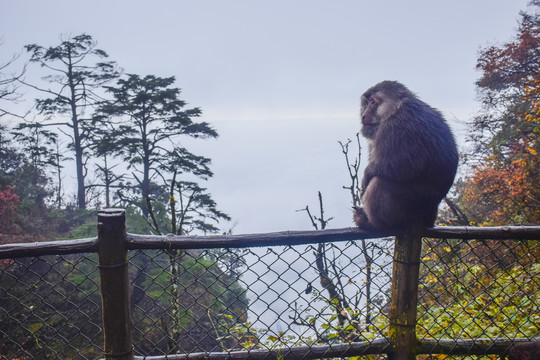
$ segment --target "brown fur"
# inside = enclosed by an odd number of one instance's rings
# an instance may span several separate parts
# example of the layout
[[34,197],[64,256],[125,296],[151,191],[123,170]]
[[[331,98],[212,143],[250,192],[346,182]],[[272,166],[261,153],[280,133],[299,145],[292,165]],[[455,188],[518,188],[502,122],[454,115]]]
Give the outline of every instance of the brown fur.
[[453,182],[457,168],[458,154],[454,138],[449,127],[439,112],[420,100],[404,86],[398,82],[386,81],[376,85],[365,92],[361,100],[362,133],[369,141],[369,162],[365,170],[361,190],[362,208],[355,208],[354,219],[360,228],[380,230],[406,226],[414,223],[423,226],[433,226],[437,213],[438,205],[447,193]]

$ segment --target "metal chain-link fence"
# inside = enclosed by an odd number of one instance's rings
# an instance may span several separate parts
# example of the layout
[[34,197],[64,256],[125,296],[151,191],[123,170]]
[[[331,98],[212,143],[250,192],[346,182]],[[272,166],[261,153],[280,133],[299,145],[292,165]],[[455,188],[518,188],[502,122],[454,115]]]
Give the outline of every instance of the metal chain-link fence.
[[[143,355],[167,354],[173,352],[185,353],[251,349],[349,342],[360,338],[370,340],[383,336],[388,323],[380,319],[386,318],[384,308],[388,305],[391,271],[390,240],[365,240],[364,245],[369,251],[371,265],[367,266],[362,251],[362,242],[351,241],[346,243],[258,248],[180,251],[138,251],[131,254],[133,285],[132,303],[135,332],[136,353]],[[170,266],[173,260],[179,268],[178,276],[174,276]]]
[[[179,250],[173,249],[129,251],[129,261],[134,353],[140,356],[199,353],[343,344],[366,341],[372,343],[388,337],[393,250],[393,238],[263,248]],[[540,336],[540,241],[424,239],[421,261],[417,332],[418,340],[473,339],[532,339]],[[0,260],[0,359],[94,359],[103,357],[99,268],[96,254],[85,254]],[[385,358],[385,355],[367,355],[371,359]],[[455,358],[482,358],[480,355]]]
[[441,339],[505,339],[526,338],[531,339],[540,336],[540,241],[484,240],[480,241],[441,240],[425,240],[422,274],[420,282],[417,332],[420,339],[428,338]]
[[101,295],[99,287],[99,273],[96,253],[84,255],[52,256],[0,260],[0,359],[95,359],[103,355],[103,343],[101,313]]

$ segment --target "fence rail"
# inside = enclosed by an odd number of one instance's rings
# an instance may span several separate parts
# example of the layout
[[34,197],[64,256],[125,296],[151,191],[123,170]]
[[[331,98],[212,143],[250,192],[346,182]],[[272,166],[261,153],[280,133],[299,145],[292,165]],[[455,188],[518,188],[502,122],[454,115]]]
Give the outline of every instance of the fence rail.
[[[71,352],[81,358],[95,358],[98,352],[107,359],[312,359],[388,354],[389,359],[409,359],[421,354],[476,355],[505,354],[515,342],[540,341],[540,226],[468,227],[439,227],[413,230],[398,234],[368,232],[353,228],[312,231],[291,231],[263,234],[208,236],[147,236],[126,233],[124,211],[111,209],[99,213],[98,238],[23,244],[0,245],[0,293],[0,323],[23,328],[26,337],[15,339],[8,329],[0,324],[0,359],[27,359],[45,350],[61,359],[63,350],[43,342],[53,342],[50,336],[63,334]],[[103,328],[104,343],[84,352],[74,349],[77,343],[52,325],[62,324],[67,328],[82,311],[88,320],[102,313],[102,326],[89,320],[88,326]],[[264,324],[272,317],[277,319],[263,331],[250,324],[249,316]],[[47,258],[54,255],[90,254],[98,253],[97,259],[87,255],[80,259]],[[17,296],[36,290],[36,298],[26,303]],[[69,293],[54,281],[76,284]],[[511,288],[515,277],[525,282],[522,288]],[[510,303],[515,296],[527,303],[525,307]],[[492,305],[507,297],[498,312]],[[460,313],[445,314],[445,309],[462,309]],[[423,237],[449,240],[428,243]],[[462,326],[465,317],[474,331]],[[458,327],[457,336],[445,329]],[[98,294],[102,302],[101,309],[94,299]],[[174,342],[179,340],[186,346],[184,350]],[[71,306],[68,314],[63,313],[63,306]],[[51,287],[43,291],[40,281]],[[396,234],[395,244],[387,239]],[[24,283],[24,278],[31,278],[32,284]],[[53,297],[60,305],[49,304]],[[151,354],[159,347],[161,355]],[[259,306],[259,314],[250,308]],[[204,337],[207,349],[200,343]],[[506,328],[497,328],[504,321]],[[66,330],[73,339],[80,339]]]
[[[323,242],[335,242],[365,239],[373,239],[396,235],[391,232],[383,232],[367,231],[356,228],[342,228],[311,231],[288,231],[268,233],[229,235],[196,236],[184,235],[143,235],[126,233],[127,250],[146,249],[178,249],[231,248],[302,245]],[[464,240],[476,239],[513,240],[540,240],[540,226],[509,226],[487,227],[452,226],[425,228],[420,235],[424,237],[437,238],[456,238]],[[0,245],[0,259],[9,259],[34,256],[57,255],[97,252],[98,237],[93,238],[27,243],[17,243]]]

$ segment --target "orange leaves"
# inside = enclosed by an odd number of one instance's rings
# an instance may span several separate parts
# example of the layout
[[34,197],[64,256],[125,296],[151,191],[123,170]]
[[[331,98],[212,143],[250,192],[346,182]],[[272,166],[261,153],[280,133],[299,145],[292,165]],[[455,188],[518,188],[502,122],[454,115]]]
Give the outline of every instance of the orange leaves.
[[470,220],[482,225],[525,224],[540,223],[540,55],[540,2],[536,2],[534,13],[521,13],[521,22],[513,41],[485,48],[480,53],[476,68],[483,73],[477,84],[484,111],[473,120],[471,138],[475,143],[475,149],[480,155],[471,169],[471,173],[458,187],[460,207],[464,209]]
[[473,168],[473,175],[469,178],[464,190],[462,200],[468,203],[468,207],[475,208],[483,213],[484,221],[491,225],[499,225],[520,222],[519,217],[524,218],[526,223],[538,218],[538,210],[534,211],[538,197],[539,180],[537,174],[538,159],[520,157],[508,163],[497,162],[493,160]]
[[532,155],[537,155],[537,151],[534,149],[530,147],[526,147],[526,150]]
[[529,108],[523,115],[524,119],[528,122],[536,122],[540,121],[540,74],[535,74],[533,80],[529,81],[525,86],[523,100],[529,103]]

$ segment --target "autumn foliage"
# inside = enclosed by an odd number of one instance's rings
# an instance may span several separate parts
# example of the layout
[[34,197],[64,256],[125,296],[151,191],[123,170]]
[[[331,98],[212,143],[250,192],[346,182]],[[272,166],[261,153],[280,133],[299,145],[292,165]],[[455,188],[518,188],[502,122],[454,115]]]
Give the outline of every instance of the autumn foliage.
[[15,225],[15,221],[17,214],[17,206],[19,202],[19,197],[15,193],[12,187],[8,186],[5,190],[0,190],[0,244],[12,242],[13,235],[18,234],[20,230],[16,224]]
[[[540,145],[538,137],[540,133],[540,15],[534,14],[522,13],[520,26],[515,39],[505,44],[488,47],[482,51],[476,67],[483,73],[477,84],[483,107],[482,113],[473,120],[471,139],[475,146],[471,156],[472,164],[472,172],[460,189],[461,205],[471,220],[481,225],[524,224],[540,224],[540,163],[539,159]],[[536,11],[540,8],[540,1],[531,2]]]

